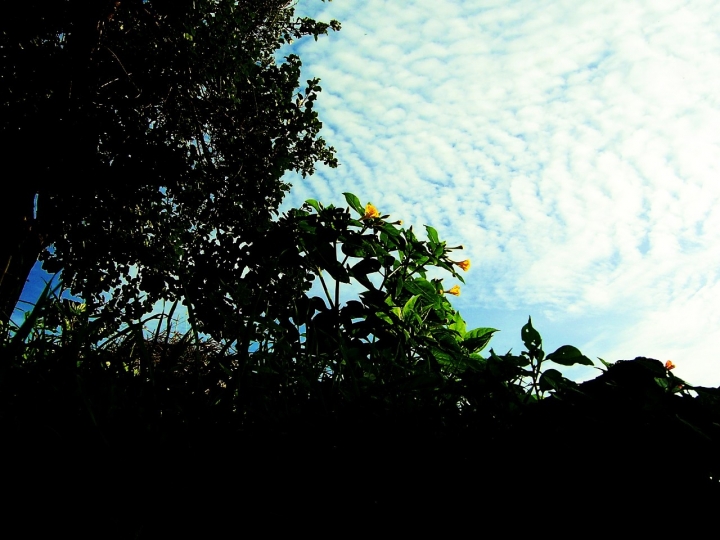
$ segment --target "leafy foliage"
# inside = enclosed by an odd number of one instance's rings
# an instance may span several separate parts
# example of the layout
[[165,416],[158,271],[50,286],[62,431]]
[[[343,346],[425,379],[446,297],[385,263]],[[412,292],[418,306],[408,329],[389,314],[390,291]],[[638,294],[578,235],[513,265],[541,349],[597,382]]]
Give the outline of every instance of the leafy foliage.
[[[127,455],[139,447],[173,465],[162,481],[176,487],[175,471],[226,463],[201,474],[206,478],[239,478],[254,491],[267,484],[293,488],[287,478],[308,474],[307,482],[334,463],[347,463],[334,469],[342,475],[353,462],[386,486],[369,500],[353,488],[342,492],[348,506],[378,520],[389,507],[415,511],[434,493],[435,479],[454,492],[475,481],[508,498],[528,479],[567,498],[564,489],[592,493],[622,484],[651,497],[664,492],[666,453],[688,461],[671,476],[699,498],[714,500],[719,494],[720,409],[717,389],[691,386],[673,374],[673,365],[643,358],[609,364],[598,378],[578,384],[546,365],[593,364],[571,345],[545,355],[540,334],[529,319],[519,334],[526,348],[519,355],[483,353],[496,329],[469,329],[450,303],[440,271],[462,284],[457,268],[468,268],[467,261],[453,262],[451,249],[428,227],[426,241],[347,193],[348,209],[310,201],[273,222],[260,272],[247,272],[228,293],[222,325],[214,329],[214,338],[203,337],[197,325],[180,334],[171,309],[114,331],[107,312],[59,298],[50,286],[24,324],[7,334],[0,383],[2,429],[23,447],[70,448],[82,455]],[[282,506],[311,510],[334,499],[329,491],[320,499],[303,499],[300,491]],[[141,483],[158,474],[155,460],[129,475]],[[625,443],[645,456],[627,469],[623,461]],[[270,514],[252,490],[253,517]],[[135,535],[149,523],[138,516],[125,524]],[[455,505],[472,515],[476,499],[471,496]],[[447,456],[451,457],[463,475],[447,474]],[[216,456],[234,456],[225,462]]]
[[317,79],[308,80],[305,90],[298,92],[301,62],[295,54],[277,62],[277,49],[292,40],[340,29],[336,20],[328,24],[294,16],[292,4],[267,1],[199,0],[178,2],[133,0],[90,4],[81,0],[39,0],[8,5],[0,24],[0,44],[3,54],[0,76],[5,83],[0,91],[0,150],[5,161],[23,164],[12,193],[4,199],[0,253],[5,270],[0,286],[0,309],[7,321],[32,265],[41,253],[45,268],[52,273],[62,269],[66,284],[89,303],[101,303],[111,295],[107,308],[126,320],[140,317],[156,300],[187,296],[191,303],[216,293],[223,283],[229,283],[245,266],[254,267],[243,247],[262,237],[289,186],[280,179],[289,170],[311,175],[317,161],[335,167],[334,150],[318,135],[322,124],[312,106],[321,89]]

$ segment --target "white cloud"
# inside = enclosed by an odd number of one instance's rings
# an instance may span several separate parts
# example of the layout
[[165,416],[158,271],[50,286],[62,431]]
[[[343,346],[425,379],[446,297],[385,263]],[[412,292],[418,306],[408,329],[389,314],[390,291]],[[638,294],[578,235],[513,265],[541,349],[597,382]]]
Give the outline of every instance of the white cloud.
[[477,4],[443,0],[338,2],[301,2],[299,8],[323,19],[338,18],[344,26],[340,33],[298,47],[307,75],[321,77],[324,90],[317,103],[328,142],[337,148],[341,167],[295,183],[286,205],[298,205],[308,197],[341,204],[343,191],[351,191],[417,228],[430,223],[451,243],[463,244],[474,265],[458,305],[479,320],[499,308],[544,315],[552,332],[566,331],[587,348],[586,354],[611,359],[639,355],[673,357],[680,377],[720,385],[720,363],[711,360],[720,325],[713,306],[720,305],[720,209],[720,130],[720,7],[712,1],[642,1],[590,3],[522,0]]

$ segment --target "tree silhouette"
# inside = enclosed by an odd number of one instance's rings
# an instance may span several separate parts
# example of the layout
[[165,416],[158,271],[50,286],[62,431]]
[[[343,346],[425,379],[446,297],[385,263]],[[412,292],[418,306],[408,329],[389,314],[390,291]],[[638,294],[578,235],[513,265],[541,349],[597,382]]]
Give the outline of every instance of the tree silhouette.
[[[280,180],[287,170],[310,175],[318,161],[335,167],[334,150],[318,135],[322,125],[312,107],[320,88],[314,79],[298,94],[301,60],[295,55],[276,61],[277,48],[294,39],[340,29],[336,21],[327,24],[295,16],[291,3],[219,0],[167,1],[124,0],[111,2],[38,0],[7,5],[0,23],[0,44],[3,56],[0,68],[0,150],[5,164],[14,164],[0,217],[3,232],[0,244],[0,318],[9,320],[30,270],[39,256],[49,273],[62,269],[65,284],[91,304],[111,300],[106,308],[127,320],[143,314],[157,299],[191,295],[190,302],[223,294],[222,284],[250,265],[247,248],[264,233],[289,185]],[[202,269],[204,278],[188,286],[189,277]]]

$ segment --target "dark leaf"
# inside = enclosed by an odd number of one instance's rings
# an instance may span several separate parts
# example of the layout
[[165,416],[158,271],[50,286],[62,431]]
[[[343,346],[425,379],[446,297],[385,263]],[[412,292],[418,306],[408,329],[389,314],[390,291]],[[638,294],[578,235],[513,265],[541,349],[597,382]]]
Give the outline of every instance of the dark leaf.
[[466,332],[462,344],[469,352],[480,352],[486,347],[493,335],[498,330],[491,328],[477,328],[470,331]]
[[582,354],[577,348],[569,345],[564,345],[552,353],[547,355],[546,360],[550,360],[558,364],[568,366],[576,365],[577,364],[589,366],[594,366],[593,362]]
[[558,370],[552,369],[546,369],[542,374],[539,381],[540,390],[544,391],[553,390],[560,390],[563,386],[564,377],[562,375]]
[[528,351],[532,352],[537,351],[542,349],[542,339],[540,335],[533,327],[531,322],[531,318],[529,317],[528,323],[522,327],[521,334],[522,339]]

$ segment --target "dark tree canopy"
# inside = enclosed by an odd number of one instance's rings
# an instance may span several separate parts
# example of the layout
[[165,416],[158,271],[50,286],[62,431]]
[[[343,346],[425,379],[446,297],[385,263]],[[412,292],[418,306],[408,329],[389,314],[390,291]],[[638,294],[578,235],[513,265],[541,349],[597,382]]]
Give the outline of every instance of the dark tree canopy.
[[339,29],[337,21],[327,24],[295,16],[292,4],[283,0],[151,0],[95,1],[85,0],[30,0],[7,5],[0,21],[0,146],[10,189],[2,199],[0,309],[3,321],[9,319],[29,272],[39,256],[50,273],[62,269],[65,283],[90,303],[112,298],[107,307],[126,319],[141,316],[157,299],[185,296],[190,303],[224,295],[229,282],[254,266],[249,257],[267,231],[289,185],[281,180],[288,170],[310,175],[318,161],[335,167],[334,150],[318,135],[322,125],[312,107],[320,88],[317,80],[309,80],[303,92],[298,93],[301,62],[295,55],[277,61],[277,49],[291,40]]

